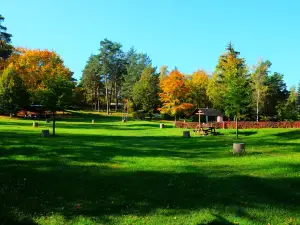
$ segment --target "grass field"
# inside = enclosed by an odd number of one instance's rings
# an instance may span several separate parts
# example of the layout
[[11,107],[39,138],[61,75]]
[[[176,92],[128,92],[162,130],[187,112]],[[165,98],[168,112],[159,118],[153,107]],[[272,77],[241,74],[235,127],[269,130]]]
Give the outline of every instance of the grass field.
[[233,156],[230,152],[234,138],[234,130],[221,130],[221,136],[193,136],[189,139],[181,138],[182,130],[173,128],[170,123],[166,129],[160,130],[158,122],[132,121],[121,123],[118,117],[93,116],[97,123],[91,124],[91,116],[80,117],[80,116],[57,122],[57,138],[40,138],[40,129],[52,126],[41,120],[39,128],[32,128],[32,121],[0,118],[0,224],[51,224],[55,225],[92,224],[214,224],[300,224],[300,130],[292,129],[276,129],[242,130],[240,136],[247,146],[247,156]]

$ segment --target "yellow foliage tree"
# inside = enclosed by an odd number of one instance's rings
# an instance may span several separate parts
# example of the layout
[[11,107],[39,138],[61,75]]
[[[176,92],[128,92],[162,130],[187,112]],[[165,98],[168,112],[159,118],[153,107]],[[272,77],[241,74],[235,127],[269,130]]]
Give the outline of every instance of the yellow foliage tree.
[[207,90],[208,84],[208,77],[207,73],[203,70],[200,70],[193,73],[189,81],[190,91],[191,102],[199,108],[202,107],[206,107],[208,104]]

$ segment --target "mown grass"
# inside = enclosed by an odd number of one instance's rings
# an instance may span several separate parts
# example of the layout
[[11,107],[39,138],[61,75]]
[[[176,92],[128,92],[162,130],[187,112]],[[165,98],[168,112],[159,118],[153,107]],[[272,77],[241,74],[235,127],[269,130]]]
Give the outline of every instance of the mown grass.
[[[57,121],[57,138],[40,138],[40,130],[52,126],[40,120],[40,128],[32,128],[32,121],[0,118],[0,224],[51,224],[55,225],[66,224],[235,224],[300,224],[299,214],[300,210],[300,129],[276,129],[242,130],[240,136],[247,147],[247,156],[233,156],[230,152],[234,138],[234,130],[221,130],[221,136],[193,136],[189,139],[182,138],[182,130],[173,128],[169,123],[166,129],[159,129],[158,122],[132,121],[123,124],[120,117],[109,116],[85,115],[78,114],[77,116]],[[91,118],[96,119],[96,124],[91,124]]]

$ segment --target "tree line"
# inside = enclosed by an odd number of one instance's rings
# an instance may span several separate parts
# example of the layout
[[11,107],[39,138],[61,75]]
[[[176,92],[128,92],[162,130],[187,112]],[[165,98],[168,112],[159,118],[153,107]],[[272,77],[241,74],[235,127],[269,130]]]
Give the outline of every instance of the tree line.
[[159,70],[151,64],[151,59],[144,53],[139,53],[133,47],[127,52],[123,52],[121,44],[106,39],[101,41],[99,53],[90,56],[83,71],[78,87],[80,87],[85,100],[85,104],[92,106],[94,110],[101,110],[101,105],[105,104],[107,113],[111,110],[111,102],[115,103],[115,112],[119,101],[124,103],[125,111],[151,116],[154,112],[158,112],[175,117],[180,116],[186,116],[197,107],[211,107],[221,110],[229,119],[240,118],[247,120],[297,120],[300,110],[300,88],[292,87],[289,91],[281,73],[276,72],[270,73],[271,62],[267,60],[259,60],[256,65],[251,67],[246,64],[246,60],[234,49],[233,45],[229,43],[224,54],[220,56],[214,72],[209,74],[203,70],[198,70],[191,74],[184,74],[176,68],[169,71],[167,66],[162,66]]
[[12,36],[2,24],[4,17],[0,16],[0,111],[12,114],[33,104],[39,104],[44,106],[55,114],[56,110],[66,109],[70,107],[83,108],[88,108],[98,111],[104,111],[108,114],[119,111],[132,114],[139,118],[152,117],[154,113],[160,113],[166,117],[186,117],[196,108],[208,107],[220,110],[230,119],[257,120],[297,120],[300,112],[300,88],[293,87],[288,90],[282,74],[277,72],[270,73],[271,62],[267,60],[261,60],[254,66],[247,65],[245,59],[241,57],[239,52],[234,49],[233,45],[229,43],[225,51],[220,57],[213,73],[209,74],[203,70],[198,70],[191,74],[182,73],[176,68],[169,70],[168,66],[163,66],[159,69],[152,65],[152,61],[146,53],[138,52],[134,47],[125,52],[121,44],[107,39],[101,41],[98,53],[90,55],[83,70],[81,79],[77,82],[73,77],[73,73],[65,66],[62,59],[55,52],[46,50],[33,50],[13,47],[11,43]]

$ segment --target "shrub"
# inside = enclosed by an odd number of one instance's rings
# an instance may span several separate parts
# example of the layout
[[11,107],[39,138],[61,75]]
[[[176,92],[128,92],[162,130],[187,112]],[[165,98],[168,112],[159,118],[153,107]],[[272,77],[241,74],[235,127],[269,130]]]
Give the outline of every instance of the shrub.
[[142,111],[136,111],[132,113],[133,117],[136,119],[144,120],[146,116],[146,113]]
[[[263,121],[259,122],[247,121],[242,121],[238,123],[239,130],[240,129],[251,129],[270,128],[300,128],[300,121],[292,122],[284,121],[286,122],[279,122]],[[215,122],[212,124],[218,129],[223,129],[221,128],[228,129],[235,129],[237,124],[233,121],[226,121],[221,123]],[[197,122],[185,122],[187,123],[181,122],[176,122],[175,127],[178,128],[195,128],[199,125],[198,124]]]

